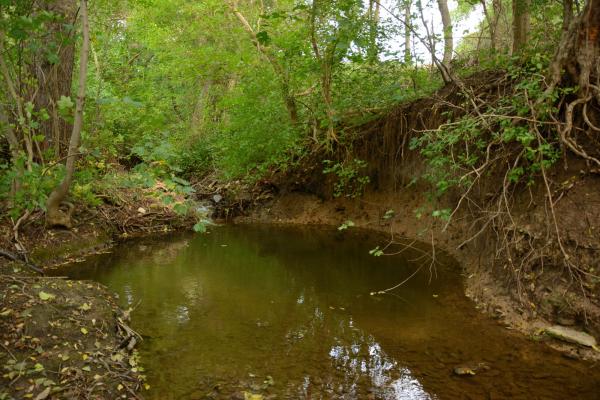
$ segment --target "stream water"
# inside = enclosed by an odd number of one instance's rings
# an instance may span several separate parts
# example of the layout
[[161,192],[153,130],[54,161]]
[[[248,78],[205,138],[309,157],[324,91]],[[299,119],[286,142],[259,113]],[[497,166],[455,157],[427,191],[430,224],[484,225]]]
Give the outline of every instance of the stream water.
[[[374,257],[368,254],[383,238],[351,229],[341,234],[334,229],[261,226],[218,226],[205,235],[178,235],[166,238],[128,242],[109,254],[97,256],[58,272],[77,278],[97,280],[118,294],[123,307],[136,306],[131,326],[145,337],[139,349],[151,388],[146,399],[241,399],[245,397],[295,399],[600,399],[600,367],[569,359],[545,346],[509,332],[494,321],[480,314],[463,294],[461,271],[449,259],[437,259],[444,263],[431,270],[428,255],[414,249],[392,257]],[[458,376],[452,372],[458,366],[482,366],[474,376]],[[419,269],[418,273],[399,288],[386,295],[369,294],[400,283]]]

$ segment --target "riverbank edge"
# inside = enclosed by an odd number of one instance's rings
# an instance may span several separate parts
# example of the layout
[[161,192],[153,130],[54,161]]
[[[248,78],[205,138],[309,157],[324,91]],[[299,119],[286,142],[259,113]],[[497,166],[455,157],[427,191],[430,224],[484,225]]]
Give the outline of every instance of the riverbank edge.
[[[367,193],[360,199],[324,199],[314,194],[295,192],[276,195],[260,205],[247,209],[244,215],[237,216],[230,221],[235,224],[248,224],[257,223],[264,224],[304,226],[308,225],[338,227],[351,222],[349,229],[360,228],[393,238],[400,238],[410,241],[415,240],[426,245],[432,245],[440,252],[444,252],[456,260],[461,266],[463,277],[463,288],[465,295],[473,301],[474,307],[495,320],[503,328],[517,332],[534,341],[542,341],[552,348],[563,353],[565,357],[593,361],[600,361],[600,352],[596,349],[588,348],[556,340],[545,333],[545,329],[557,323],[539,314],[523,308],[523,304],[516,300],[509,287],[499,280],[493,270],[482,266],[485,253],[456,247],[465,238],[460,228],[452,227],[442,231],[438,220],[426,216],[416,219],[411,207],[406,207],[402,195],[395,193],[390,201],[390,194],[373,192]],[[383,218],[387,210],[394,210],[394,217],[387,219]],[[387,242],[383,241],[381,247],[385,246]]]
[[[142,338],[127,325],[133,310],[124,310],[120,308],[114,295],[104,286],[92,281],[74,281],[67,278],[39,275],[22,260],[10,260],[0,256],[0,321],[1,328],[0,366],[2,370],[0,377],[0,395],[7,399],[36,398],[111,398],[143,399],[142,393],[148,388],[136,347]],[[47,272],[64,264],[83,261],[88,257],[105,252],[134,238],[159,236],[183,230],[191,230],[196,218],[167,212],[162,224],[151,229],[130,234],[112,225],[110,221],[102,219],[102,214],[85,209],[78,218],[86,222],[71,230],[45,229],[41,222],[23,229],[18,240],[27,250],[29,263]],[[4,223],[7,232],[11,227]]]

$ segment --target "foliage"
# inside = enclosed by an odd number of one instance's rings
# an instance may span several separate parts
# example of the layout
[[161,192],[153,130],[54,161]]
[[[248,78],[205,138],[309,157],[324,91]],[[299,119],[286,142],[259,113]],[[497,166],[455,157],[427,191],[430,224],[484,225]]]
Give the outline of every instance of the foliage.
[[[62,178],[65,169],[59,167],[47,169],[35,162],[30,170],[23,167],[25,162],[24,158],[17,159],[14,168],[4,164],[0,164],[0,200],[10,201],[12,206],[8,211],[8,215],[15,220],[28,211],[32,211],[37,208],[44,210],[46,201],[48,196],[51,191]],[[17,188],[13,186],[16,179],[20,182]]]
[[[488,102],[484,108],[478,112],[468,112],[457,118],[453,118],[451,111],[447,112],[448,122],[437,129],[428,131],[412,139],[410,148],[417,149],[427,158],[430,167],[426,177],[435,187],[435,196],[441,196],[451,188],[457,188],[462,191],[468,189],[487,166],[491,166],[491,153],[495,155],[495,160],[500,158],[499,154],[516,155],[507,174],[507,183],[514,184],[523,182],[529,185],[534,183],[542,168],[549,168],[561,157],[560,142],[556,131],[549,130],[545,127],[553,124],[552,118],[556,112],[551,103],[534,101],[547,95],[545,81],[543,73],[549,60],[541,54],[534,54],[524,64],[518,59],[514,59],[508,67],[507,77],[515,83],[512,85],[513,95],[499,98],[493,102]],[[555,99],[566,90],[552,92],[549,96]],[[436,216],[444,217],[448,214],[440,212]]]
[[[194,194],[188,181],[211,174],[219,179],[255,182],[275,170],[284,170],[313,149],[336,149],[351,143],[347,127],[360,125],[393,108],[397,104],[430,94],[442,86],[442,79],[421,49],[414,48],[408,60],[399,44],[407,29],[401,18],[392,18],[375,4],[357,0],[255,2],[168,0],[95,1],[90,5],[92,40],[84,128],[71,200],[95,207],[112,185],[149,189],[161,181],[167,190],[189,198]],[[480,116],[469,112],[458,118],[448,113],[448,123],[413,140],[412,147],[420,149],[430,162],[429,176],[438,197],[452,188],[468,188],[473,179],[467,172],[482,165],[488,148],[516,148],[519,158],[506,177],[511,184],[534,182],[542,166],[549,167],[560,157],[557,137],[550,134],[537,135],[525,118],[534,119],[544,126],[555,110],[543,109],[549,102],[530,103],[543,94],[545,72],[562,27],[562,9],[558,3],[533,2],[530,8],[531,30],[529,45],[516,55],[510,55],[511,29],[511,3],[505,0],[485,2],[490,17],[498,17],[496,48],[492,48],[489,36],[491,19],[482,19],[475,32],[459,43],[451,66],[460,78],[480,69],[507,69],[515,87],[515,95],[485,106]],[[51,186],[60,181],[65,150],[41,133],[50,122],[68,125],[73,120],[75,96],[66,92],[55,98],[56,113],[36,100],[45,89],[35,71],[48,65],[67,67],[68,61],[61,49],[78,46],[80,29],[69,17],[46,5],[18,1],[0,3],[0,23],[5,59],[22,104],[12,98],[3,82],[0,92],[0,112],[10,123],[0,122],[4,137],[10,128],[17,136],[19,148],[2,163],[0,194],[13,219],[34,208],[43,208]],[[334,196],[360,196],[369,182],[364,161],[352,159],[341,162],[325,162],[324,173],[335,177]],[[421,18],[413,6],[410,17],[412,44],[425,42]],[[452,14],[456,20],[464,19],[483,3],[461,0]],[[390,10],[397,17],[403,15],[402,3]],[[439,34],[430,37],[434,44],[442,39]],[[552,93],[553,99],[566,93]]]
[[324,160],[325,167],[322,172],[325,174],[332,174],[336,176],[336,181],[334,184],[334,197],[340,197],[342,196],[352,198],[362,195],[367,185],[370,181],[369,176],[364,175],[361,171],[367,167],[367,163],[365,161],[357,159],[353,159],[346,162],[341,162],[335,163],[330,160]]

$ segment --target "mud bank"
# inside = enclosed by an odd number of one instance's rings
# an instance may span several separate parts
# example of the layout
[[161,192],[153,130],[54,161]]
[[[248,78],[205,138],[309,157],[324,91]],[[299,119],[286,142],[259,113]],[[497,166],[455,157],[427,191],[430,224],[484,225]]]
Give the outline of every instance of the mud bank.
[[43,222],[43,214],[35,213],[16,235],[8,221],[0,225],[0,247],[19,261],[11,261],[5,256],[0,259],[0,399],[32,398],[37,399],[140,399],[147,386],[136,348],[142,338],[127,326],[131,310],[120,310],[114,296],[102,285],[89,281],[74,281],[58,277],[40,276],[22,260],[46,271],[59,265],[81,261],[90,255],[109,251],[112,246],[133,237],[164,234],[175,230],[189,229],[195,221],[194,216],[182,216],[165,207],[158,207],[151,198],[144,202],[130,203],[126,205],[106,204],[94,209],[81,208],[74,216],[75,226],[71,229],[47,229]]
[[[428,178],[432,169],[426,158],[410,144],[425,132],[434,130],[448,121],[448,114],[462,108],[465,100],[458,88],[450,84],[431,97],[400,105],[386,115],[365,124],[347,129],[348,142],[331,150],[319,149],[303,159],[295,169],[275,173],[263,183],[262,193],[255,187],[247,191],[256,198],[269,199],[256,203],[250,202],[238,220],[284,223],[339,225],[350,220],[357,226],[384,232],[392,238],[418,239],[452,254],[464,267],[466,293],[485,311],[508,327],[540,339],[539,330],[550,325],[562,325],[600,337],[600,199],[600,178],[596,171],[575,155],[565,151],[559,161],[528,182],[508,184],[507,176],[517,155],[506,148],[486,164],[485,174],[479,171],[476,181],[468,188],[455,185],[441,195],[433,195],[437,188]],[[491,71],[468,78],[464,83],[481,98],[492,103],[509,95],[513,84],[502,71]],[[324,173],[326,165],[356,166],[356,159],[365,165],[361,172],[369,181],[362,196],[356,175]],[[579,357],[597,358],[599,353],[582,348],[569,348],[569,353]],[[230,204],[240,204],[235,193],[220,193]],[[350,196],[340,192],[340,182],[353,191]],[[566,348],[562,343],[550,342],[553,346]]]
[[[410,243],[414,240],[436,247],[436,251],[447,253],[457,260],[463,268],[465,294],[474,301],[476,307],[489,315],[507,329],[516,330],[536,341],[544,341],[552,347],[564,352],[566,356],[594,360],[600,360],[600,353],[592,349],[572,345],[554,340],[543,333],[544,329],[556,323],[562,323],[576,329],[584,329],[583,324],[578,326],[575,320],[569,320],[567,316],[556,315],[550,310],[544,308],[544,302],[524,304],[504,277],[500,277],[491,266],[490,255],[480,251],[474,246],[458,246],[465,241],[465,230],[455,224],[443,231],[438,220],[425,216],[416,219],[414,211],[421,202],[417,195],[407,193],[401,194],[369,193],[358,200],[339,199],[325,200],[313,194],[301,193],[289,193],[278,196],[260,207],[256,207],[243,216],[239,216],[234,219],[234,223],[262,223],[339,226],[352,220],[355,227],[376,231],[382,233],[381,248],[392,242],[396,243],[396,249],[401,248],[403,243]],[[575,310],[563,310],[563,314],[568,315],[572,318]],[[548,295],[556,294],[556,290],[545,289]],[[388,218],[389,214],[389,210],[394,210],[394,217]]]

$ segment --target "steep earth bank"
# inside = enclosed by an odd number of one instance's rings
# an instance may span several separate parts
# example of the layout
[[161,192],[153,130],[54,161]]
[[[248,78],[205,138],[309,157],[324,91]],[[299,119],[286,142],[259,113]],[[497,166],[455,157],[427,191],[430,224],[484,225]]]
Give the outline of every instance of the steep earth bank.
[[[500,160],[467,194],[455,189],[438,198],[432,197],[432,186],[424,177],[428,167],[422,155],[408,146],[411,140],[425,130],[437,128],[446,119],[447,111],[463,101],[457,88],[449,85],[432,97],[400,106],[384,117],[352,129],[355,137],[350,144],[334,152],[319,151],[292,171],[276,173],[251,191],[221,191],[221,216],[239,215],[236,221],[340,225],[350,220],[357,226],[388,233],[397,248],[415,239],[450,253],[464,266],[465,291],[482,309],[512,329],[516,329],[536,339],[545,339],[542,330],[550,325],[562,325],[600,337],[600,263],[600,177],[573,154],[565,152],[562,160],[547,171],[548,186],[540,178],[531,185],[506,185],[506,160]],[[366,161],[368,166],[365,174],[370,180],[363,195],[354,198],[335,196],[337,180],[333,174],[323,174],[324,160],[343,163],[355,159]],[[488,72],[466,81],[481,98],[501,95],[506,81],[501,72]],[[598,351],[551,341],[551,345],[581,357],[598,358]],[[436,216],[436,210],[456,210],[449,222]],[[253,203],[250,198],[263,199]]]

